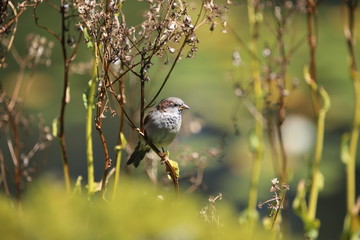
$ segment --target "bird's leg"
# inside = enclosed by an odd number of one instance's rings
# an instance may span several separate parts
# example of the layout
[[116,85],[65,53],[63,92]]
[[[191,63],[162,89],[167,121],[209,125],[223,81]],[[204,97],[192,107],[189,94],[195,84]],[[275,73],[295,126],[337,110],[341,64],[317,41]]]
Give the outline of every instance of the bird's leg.
[[162,147],[162,151],[161,156],[162,154],[161,159],[161,164],[165,164],[164,163],[168,157],[169,156],[169,152],[168,151],[164,151],[166,150]]

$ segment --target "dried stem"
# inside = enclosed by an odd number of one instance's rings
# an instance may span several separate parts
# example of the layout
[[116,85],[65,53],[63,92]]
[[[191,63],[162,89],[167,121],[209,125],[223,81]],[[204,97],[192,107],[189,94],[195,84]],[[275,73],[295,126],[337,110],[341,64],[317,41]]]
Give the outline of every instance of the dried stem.
[[[125,139],[123,134],[125,118],[125,113],[123,109],[121,107],[119,130],[117,146],[115,170],[115,176],[113,188],[113,199],[115,195],[116,194],[120,176],[120,171],[121,163],[122,153],[125,148],[126,143],[126,139]],[[120,100],[120,104],[122,107],[125,103],[125,89],[124,78],[122,78],[119,82],[119,93],[120,97],[119,102]]]
[[5,162],[2,151],[1,150],[0,148],[0,178],[1,176],[0,186],[2,185],[4,186],[4,190],[6,194],[6,195],[10,196],[10,193],[7,181],[6,174]]
[[[15,11],[17,12],[14,11],[14,17],[8,21],[5,25],[0,28],[0,37],[2,37],[2,33],[3,34],[11,27],[14,22],[18,21],[18,18],[25,12],[26,8],[27,7],[22,7],[24,8],[21,8],[19,12]],[[11,6],[13,10],[15,9],[11,1],[9,1],[9,5]]]
[[8,116],[12,132],[14,144],[14,147],[12,143],[12,141],[9,136],[7,140],[7,141],[10,152],[13,160],[14,166],[15,180],[15,184],[16,196],[19,203],[20,203],[22,192],[22,173],[21,169],[20,148],[20,142],[18,128],[15,117],[13,114],[13,112],[9,110],[8,105],[4,97],[2,100],[4,107],[5,111]]
[[[276,19],[277,25],[277,41],[279,46],[280,64],[280,70],[277,79],[277,85],[279,93],[278,101],[277,114],[277,122],[276,126],[279,139],[280,152],[282,161],[281,183],[287,183],[287,155],[286,155],[282,137],[281,126],[286,116],[286,105],[285,100],[287,88],[286,79],[286,72],[288,64],[288,61],[285,49],[284,33],[289,15],[284,14],[281,18],[274,16],[274,19]],[[273,8],[273,12],[275,15],[276,10]],[[285,7],[282,8],[285,9]]]
[[[102,122],[104,109],[106,105],[105,101],[106,91],[105,87],[103,85],[98,87],[100,88],[100,89],[98,93],[98,103],[96,104],[97,108],[97,112],[95,122],[96,128],[98,131],[100,137],[104,152],[104,168],[101,189],[103,197],[105,197],[105,189],[107,181],[108,171],[111,166],[111,160],[109,157],[109,153],[104,134],[103,135],[102,126]],[[108,66],[104,68],[107,69],[107,71],[105,71],[106,74],[105,79],[108,79],[108,74],[107,76],[108,71],[109,64],[106,65]]]
[[59,36],[51,29],[39,23],[39,18],[36,11],[39,3],[36,3],[34,7],[34,16],[35,22],[38,27],[43,29],[59,41],[62,53],[64,66],[63,71],[63,85],[61,103],[60,109],[59,124],[59,130],[58,134],[59,140],[62,156],[64,177],[67,193],[70,193],[71,189],[71,183],[69,170],[68,157],[66,148],[65,129],[65,117],[66,107],[70,100],[70,81],[69,77],[70,65],[74,60],[79,46],[81,41],[81,35],[80,33],[74,48],[69,57],[67,46],[67,41],[66,34],[69,30],[66,25],[69,20],[68,11],[69,6],[65,0],[61,0],[60,7],[53,6],[55,9],[60,12],[61,18],[61,32]]
[[[15,37],[17,29],[18,21],[18,15],[17,10],[13,3],[11,1],[7,1],[9,6],[10,6],[15,16],[17,16],[15,19],[15,23],[10,37],[10,40],[8,40],[7,47],[7,52],[10,51],[11,48],[13,44]],[[4,66],[5,62],[5,57],[0,56],[2,57],[0,61],[0,68],[2,68]],[[2,30],[6,31],[6,27],[4,27],[0,29],[0,31]],[[2,34],[4,33],[0,33],[0,38],[2,41]],[[0,43],[1,45],[1,40]]]
[[63,90],[60,110],[59,125],[59,138],[62,156],[63,164],[63,170],[65,182],[67,193],[70,193],[71,189],[71,186],[69,170],[68,160],[66,148],[65,133],[65,110],[66,106],[69,101],[70,94],[69,89],[69,69],[71,60],[67,58],[66,40],[65,33],[66,29],[65,22],[65,5],[64,0],[61,0],[61,8],[60,12],[61,16],[61,36],[60,40],[63,57],[64,69]]
[[[39,3],[36,3],[33,10],[34,18],[36,26],[43,29],[51,35],[58,40],[58,42],[62,43],[62,39],[61,36],[57,35],[53,30],[39,23],[39,18],[36,11]],[[61,15],[62,23],[61,22],[62,28],[62,33],[61,33],[62,35],[64,30],[66,30],[62,27],[64,27],[64,22],[63,11],[60,11]],[[62,0],[62,7],[64,3],[63,2],[64,0]]]
[[[317,16],[317,6],[315,1],[313,0],[307,0],[307,18],[308,40],[309,50],[310,56],[309,73],[312,80],[316,83],[317,83],[316,71],[316,60],[317,36],[318,23]],[[318,95],[318,93],[312,89],[311,94],[313,107],[316,118],[318,114],[320,109],[320,103]]]

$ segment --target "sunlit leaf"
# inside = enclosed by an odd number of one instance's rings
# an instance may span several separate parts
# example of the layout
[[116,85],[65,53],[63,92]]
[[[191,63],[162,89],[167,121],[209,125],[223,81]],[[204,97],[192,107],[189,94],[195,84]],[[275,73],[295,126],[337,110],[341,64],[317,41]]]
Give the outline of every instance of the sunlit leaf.
[[73,193],[74,195],[78,195],[82,193],[82,186],[81,184],[82,178],[81,174],[80,177],[79,175],[76,181]]
[[179,178],[180,174],[180,170],[177,162],[175,161],[173,161],[169,159],[170,160],[168,160],[170,164],[175,171],[176,177]]
[[68,104],[70,101],[70,86],[67,86],[66,91],[65,102]]
[[88,100],[89,92],[89,88],[88,88],[83,92],[82,97],[83,103],[86,110],[88,107]]
[[123,132],[121,132],[120,135],[121,144],[115,146],[114,149],[116,151],[120,151],[124,149],[125,149],[126,145],[127,145],[127,141],[125,135],[124,136]]
[[260,142],[260,141],[255,132],[256,131],[251,131],[248,136],[248,140],[250,145],[250,149],[253,151],[255,151],[259,148]]
[[59,118],[54,118],[52,122],[52,134],[54,137],[58,137],[58,126]]
[[85,40],[87,47],[88,48],[92,50],[94,49],[94,45],[92,39],[89,34],[87,28],[86,29],[85,27],[83,32]]
[[344,133],[341,139],[341,145],[340,149],[341,159],[344,164],[347,164],[350,156],[349,151],[349,146],[350,134],[348,133]]
[[318,176],[317,186],[319,190],[323,190],[323,189],[325,185],[325,178],[323,174],[319,171],[317,172]]

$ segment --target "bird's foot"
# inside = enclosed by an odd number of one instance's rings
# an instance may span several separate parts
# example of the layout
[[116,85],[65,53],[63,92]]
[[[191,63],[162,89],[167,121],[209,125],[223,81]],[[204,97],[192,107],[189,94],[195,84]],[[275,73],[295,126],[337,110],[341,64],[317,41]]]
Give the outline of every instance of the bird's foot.
[[161,164],[164,164],[166,160],[168,160],[169,155],[170,155],[168,151],[164,151],[164,149],[162,153],[161,151]]

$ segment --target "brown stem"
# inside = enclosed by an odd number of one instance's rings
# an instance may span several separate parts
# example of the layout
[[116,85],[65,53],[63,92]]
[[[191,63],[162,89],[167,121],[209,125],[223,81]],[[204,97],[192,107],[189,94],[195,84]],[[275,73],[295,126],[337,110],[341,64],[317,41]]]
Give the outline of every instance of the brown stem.
[[106,184],[107,182],[108,171],[111,166],[111,159],[109,158],[109,154],[107,145],[102,129],[102,120],[98,120],[100,121],[96,124],[96,127],[99,133],[102,144],[104,151],[104,156],[105,160],[103,176],[102,182],[101,189],[103,196],[104,196]]
[[111,82],[111,84],[110,83],[108,87],[107,85],[108,88],[111,85],[112,85],[118,81],[126,75],[127,73],[140,64],[142,63],[140,62],[138,62],[134,64],[130,66],[129,66],[124,63],[121,64],[123,64],[128,68],[122,72],[123,73],[119,75],[116,79]]
[[120,107],[123,112],[123,113],[128,121],[129,125],[134,129],[137,129],[137,127],[134,122],[133,122],[131,118],[124,108],[124,102],[122,102],[121,97],[121,96],[119,97],[113,88],[113,85],[111,84],[107,87],[109,91],[109,92],[113,94],[113,95],[117,101]]
[[[317,41],[317,9],[316,2],[313,1],[315,0],[307,0],[307,14],[308,40],[310,55],[310,59],[309,72],[311,79],[317,83],[316,70],[316,56],[315,58],[316,53]],[[320,103],[318,95],[316,91],[311,91],[312,101],[315,116],[317,117],[319,113],[320,107]]]
[[[144,123],[145,107],[145,81],[143,73],[141,73],[140,86],[141,97],[140,102],[140,131],[143,132],[144,132]],[[143,70],[140,71],[143,72]],[[142,68],[144,67],[143,65]]]
[[273,158],[272,156],[275,173],[279,176],[281,176],[280,163],[280,161],[277,147],[276,142],[276,137],[274,127],[273,118],[271,117],[270,116],[267,120],[267,132],[269,140],[270,146],[272,152]]
[[26,9],[26,7],[25,7],[20,10],[20,11],[16,13],[14,17],[8,21],[5,25],[0,28],[0,38],[2,34],[8,30],[15,21],[17,21],[18,18],[23,14]]
[[[117,145],[118,146],[122,148],[118,150],[116,154],[115,173],[113,189],[113,200],[116,194],[120,176],[120,171],[122,155],[122,152],[124,148],[126,143],[122,141],[124,140],[127,141],[122,137],[123,135],[124,126],[125,120],[125,116],[123,108],[121,108],[120,119],[119,129]],[[126,103],[125,94],[125,89],[124,78],[122,78],[119,83],[118,85],[120,98],[120,105],[124,105]],[[121,68],[123,67],[122,65]]]
[[5,111],[8,116],[12,131],[13,135],[14,146],[13,148],[11,140],[9,137],[8,142],[8,146],[12,156],[14,165],[15,181],[16,196],[18,201],[20,202],[21,198],[22,190],[22,174],[21,170],[20,153],[20,142],[18,130],[16,120],[13,115],[13,114],[9,109],[7,104],[3,98],[3,103]]
[[282,137],[281,126],[286,116],[286,105],[285,101],[286,93],[285,95],[286,87],[286,77],[287,59],[285,51],[285,46],[283,32],[285,28],[285,22],[286,17],[284,17],[284,21],[279,22],[278,30],[278,34],[279,50],[281,58],[281,63],[279,76],[278,81],[279,94],[278,105],[278,124],[277,126],[279,139],[280,151],[282,159],[282,166],[281,183],[287,182],[287,155],[286,155]]
[[60,40],[63,57],[64,69],[62,98],[61,102],[59,122],[59,137],[62,156],[63,162],[63,169],[65,181],[66,188],[68,193],[70,192],[71,186],[69,170],[65,136],[65,112],[66,106],[69,101],[69,72],[71,60],[67,57],[66,40],[65,33],[66,29],[65,22],[65,4],[64,0],[62,0],[61,3],[60,13],[61,15],[61,35]]
[[64,5],[64,0],[61,0],[61,6],[60,10],[62,22],[62,31],[61,36],[57,35],[54,31],[49,28],[45,26],[40,24],[39,22],[39,18],[36,12],[37,8],[39,3],[36,3],[33,10],[33,13],[36,26],[43,29],[54,37],[61,43],[62,43],[63,37],[62,39],[64,32],[65,28],[65,22],[64,24],[65,18],[65,12],[63,11]]
[[[97,108],[97,115],[95,121],[96,128],[99,133],[99,134],[104,152],[104,169],[102,182],[101,189],[103,197],[104,197],[106,185],[107,181],[108,171],[111,166],[111,160],[109,157],[109,153],[105,137],[102,130],[102,122],[104,109],[106,105],[104,102],[106,94],[106,90],[105,87],[101,87],[99,94],[98,103],[96,104]],[[110,65],[107,61],[104,67],[105,71],[105,79],[108,79],[108,70]]]
[[6,170],[5,163],[2,151],[1,150],[0,148],[0,171],[1,181],[4,187],[4,192],[5,190],[6,195],[10,196],[10,193],[6,177]]

